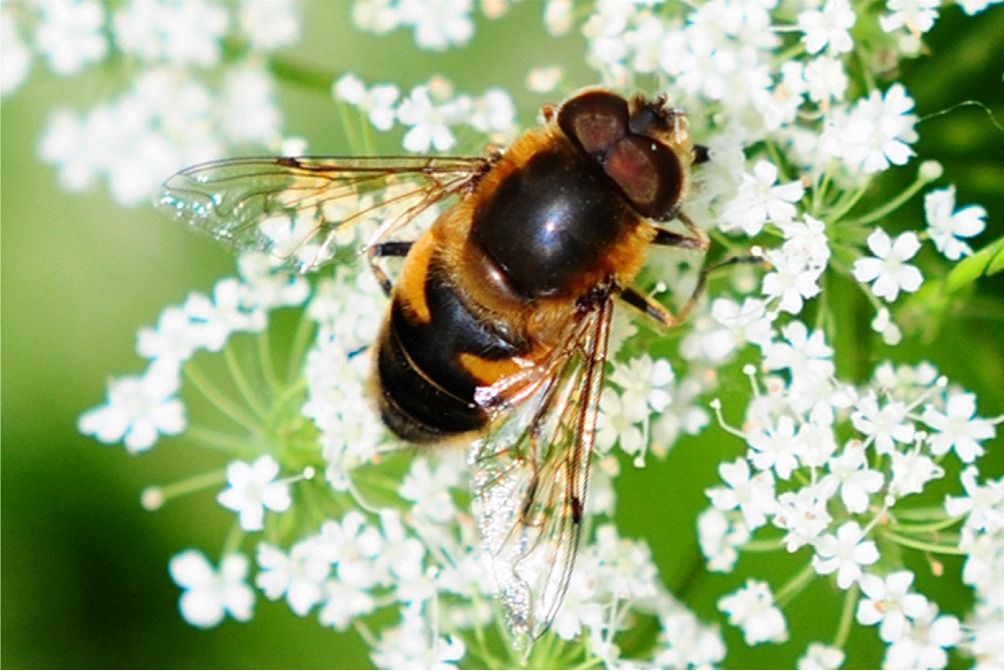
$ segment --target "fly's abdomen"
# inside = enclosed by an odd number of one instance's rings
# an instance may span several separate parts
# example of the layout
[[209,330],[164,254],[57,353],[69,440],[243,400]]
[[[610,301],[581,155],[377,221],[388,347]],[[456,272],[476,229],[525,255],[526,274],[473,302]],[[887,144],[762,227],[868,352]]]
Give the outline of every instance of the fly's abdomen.
[[475,390],[519,369],[513,358],[527,350],[526,344],[480,313],[433,253],[416,255],[401,273],[424,281],[401,281],[393,298],[389,316],[379,340],[377,369],[380,392],[380,410],[386,424],[400,437],[413,442],[430,442],[447,436],[481,429],[488,420],[487,411],[475,404]]

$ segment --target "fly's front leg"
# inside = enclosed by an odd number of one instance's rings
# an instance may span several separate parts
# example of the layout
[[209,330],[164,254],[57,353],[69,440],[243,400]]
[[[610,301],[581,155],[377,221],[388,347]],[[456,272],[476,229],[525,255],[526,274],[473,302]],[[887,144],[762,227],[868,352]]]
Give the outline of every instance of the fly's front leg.
[[695,250],[705,254],[711,245],[707,233],[698,227],[688,216],[681,212],[677,215],[677,219],[686,227],[688,234],[682,234],[656,227],[656,235],[651,244],[663,246],[669,246]]

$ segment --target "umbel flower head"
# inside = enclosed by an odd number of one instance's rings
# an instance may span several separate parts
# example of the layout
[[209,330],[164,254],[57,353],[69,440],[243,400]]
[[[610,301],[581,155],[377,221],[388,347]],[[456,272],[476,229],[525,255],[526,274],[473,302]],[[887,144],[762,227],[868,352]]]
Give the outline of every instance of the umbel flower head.
[[[234,275],[180,299],[136,335],[145,371],[109,380],[106,401],[80,415],[79,431],[134,454],[156,449],[164,436],[175,447],[201,446],[222,453],[217,469],[145,491],[143,502],[152,510],[187,492],[209,491],[210,512],[234,527],[214,548],[180,550],[168,563],[183,619],[199,628],[252,619],[258,593],[336,631],[353,631],[369,645],[371,663],[388,668],[533,665],[683,668],[750,664],[746,646],[776,646],[772,665],[831,669],[845,662],[851,628],[867,628],[867,666],[940,668],[960,658],[987,669],[1004,665],[999,633],[1004,616],[1004,484],[988,462],[998,450],[992,400],[898,346],[919,339],[918,313],[934,324],[949,276],[956,305],[989,265],[975,271],[991,216],[962,183],[946,184],[936,163],[916,161],[927,110],[895,75],[900,60],[926,57],[925,36],[950,8],[922,2],[853,3],[848,0],[678,3],[599,1],[587,7],[559,0],[532,7],[508,2],[356,0],[332,29],[361,31],[373,45],[409,41],[442,68],[409,77],[339,62],[322,71],[302,66],[303,8],[292,1],[227,4],[212,0],[105,3],[85,0],[76,3],[11,1],[2,6],[3,95],[14,95],[35,68],[65,78],[106,70],[117,73],[109,93],[81,108],[58,105],[48,113],[37,151],[69,192],[104,188],[122,206],[141,206],[178,168],[227,155],[322,153],[314,138],[287,137],[280,86],[303,87],[327,105],[357,149],[383,143],[387,153],[479,153],[486,144],[502,147],[535,122],[538,106],[595,83],[625,93],[662,93],[686,113],[688,138],[706,147],[709,161],[695,167],[682,212],[713,240],[713,271],[695,304],[685,305],[701,273],[693,254],[653,254],[636,287],[672,309],[693,308],[688,322],[666,334],[617,306],[596,427],[583,537],[561,608],[528,659],[510,649],[471,503],[469,467],[462,449],[409,450],[383,427],[371,401],[375,343],[387,304],[378,277],[337,253],[365,245],[408,189],[317,206],[329,221],[356,220],[331,234],[332,246],[298,245],[314,218],[277,215],[250,233],[264,246],[284,246],[301,268],[329,260],[314,274],[291,273],[261,251],[241,255]],[[523,63],[538,53],[514,54],[512,68],[526,67],[526,86],[505,88],[448,69],[510,19],[536,11],[543,39],[565,57]],[[826,594],[833,621],[825,643],[786,611],[813,584]],[[621,483],[665,463],[673,475],[645,487],[645,514],[630,518],[637,493]],[[655,518],[675,535],[680,518],[697,542],[626,533]],[[937,601],[949,583],[974,605],[955,612]],[[941,554],[961,557],[961,568],[935,573]],[[960,3],[971,16],[993,3],[979,0]],[[415,224],[419,231],[443,210],[432,207]],[[749,556],[768,551],[779,561],[758,563]]]

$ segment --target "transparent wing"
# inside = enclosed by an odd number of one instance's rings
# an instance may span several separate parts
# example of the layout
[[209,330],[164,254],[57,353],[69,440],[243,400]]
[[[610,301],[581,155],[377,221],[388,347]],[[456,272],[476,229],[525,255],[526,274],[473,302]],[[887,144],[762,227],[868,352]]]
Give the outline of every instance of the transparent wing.
[[[305,273],[346,254],[355,255],[372,236],[382,237],[413,220],[426,209],[460,190],[486,169],[489,159],[474,157],[399,157],[240,158],[206,163],[187,168],[166,180],[157,205],[172,217],[239,250],[258,250],[267,252],[287,266]],[[358,233],[371,226],[372,232]]]
[[485,388],[479,399],[486,405],[506,405],[504,398],[515,398],[516,407],[501,413],[483,439],[473,443],[469,456],[472,468],[473,510],[482,534],[484,554],[493,571],[504,618],[514,648],[524,650],[546,631],[560,608],[572,571],[581,532],[598,407],[603,380],[613,302],[607,300],[581,318],[569,340],[569,346],[519,379],[504,380],[492,388]]

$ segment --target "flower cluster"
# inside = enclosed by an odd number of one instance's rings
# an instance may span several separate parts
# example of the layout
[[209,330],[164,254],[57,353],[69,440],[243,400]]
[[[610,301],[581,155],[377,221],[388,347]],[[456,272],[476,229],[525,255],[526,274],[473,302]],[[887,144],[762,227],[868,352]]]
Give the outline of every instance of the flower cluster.
[[[622,537],[616,526],[616,479],[624,459],[639,467],[717,421],[736,441],[694,522],[708,571],[743,573],[745,554],[772,550],[804,563],[786,584],[745,573],[732,592],[715,597],[722,621],[740,628],[747,646],[796,640],[805,645],[801,668],[834,668],[842,664],[850,626],[872,627],[885,647],[884,667],[944,668],[949,649],[989,668],[1004,664],[1000,624],[1004,619],[1004,482],[980,471],[1001,420],[980,415],[979,398],[926,362],[868,364],[872,374],[858,380],[840,366],[843,342],[832,327],[851,311],[840,290],[862,296],[877,343],[892,347],[916,334],[907,318],[909,304],[939,290],[947,267],[974,254],[988,214],[979,204],[955,205],[958,191],[934,161],[913,162],[920,118],[906,84],[888,78],[898,60],[919,57],[941,6],[925,2],[714,0],[692,4],[598,0],[587,14],[569,0],[551,0],[542,6],[543,27],[555,40],[581,36],[594,81],[570,81],[565,69],[543,62],[526,74],[530,92],[600,83],[626,91],[660,80],[672,105],[686,109],[690,131],[711,159],[696,167],[683,210],[724,251],[703,275],[693,254],[654,254],[637,283],[668,307],[691,313],[687,324],[670,336],[618,309],[612,331],[587,508],[591,518],[562,607],[548,632],[541,665],[712,666],[726,658],[720,626],[703,622],[663,586],[647,543]],[[184,619],[199,627],[251,618],[256,591],[336,630],[356,629],[370,644],[375,665],[448,669],[459,664],[512,665],[490,597],[495,589],[483,568],[462,453],[443,449],[408,454],[382,426],[368,398],[374,343],[387,301],[372,275],[337,263],[311,277],[285,274],[267,256],[247,253],[239,261],[239,277],[221,279],[209,295],[194,293],[137,334],[137,352],[150,362],[144,374],[111,380],[106,402],[80,416],[79,430],[137,453],[152,448],[161,436],[179,436],[219,448],[231,457],[221,469],[145,493],[150,509],[193,489],[215,488],[221,514],[233,516],[235,529],[219,552],[218,569],[198,550],[185,550],[170,561]],[[118,56],[140,67],[126,92],[83,115],[57,109],[38,148],[68,189],[85,188],[104,178],[120,203],[135,203],[174,168],[251,144],[279,146],[281,118],[272,93],[282,68],[267,68],[271,54],[299,39],[298,13],[287,3],[131,2],[112,6],[87,1],[6,3],[3,8],[4,95],[14,92],[37,55],[60,77]],[[476,151],[486,143],[505,143],[534,119],[518,93],[493,86],[479,95],[458,94],[445,75],[408,88],[391,81],[367,83],[355,72],[337,71],[327,78],[323,93],[382,133],[398,132],[406,152]],[[469,0],[362,0],[351,7],[355,27],[377,35],[409,26],[419,48],[437,52],[473,43],[477,17]],[[783,610],[810,582],[824,582],[843,596],[843,612],[830,643],[808,641]],[[962,575],[942,575],[975,595],[970,613],[944,613],[903,556],[963,555]],[[876,195],[877,177],[894,170],[917,177],[899,193]],[[297,247],[299,222],[287,217],[262,233]],[[188,418],[207,404],[220,412],[219,429]],[[271,328],[280,309],[299,317],[293,334]],[[368,239],[362,230],[338,233],[337,245],[354,246]],[[720,382],[748,385],[746,398],[718,392]],[[507,1],[479,3],[489,19],[506,11]],[[927,220],[912,223],[900,208],[915,201]],[[974,15],[990,3],[970,0],[961,7]],[[203,80],[211,68],[220,85],[216,93]]]
[[[1004,516],[1004,480],[977,485],[975,466],[969,465],[962,475],[968,497],[949,497],[942,508],[919,507],[916,496],[947,474],[942,459],[951,451],[965,464],[973,464],[984,451],[981,443],[993,436],[996,422],[978,417],[973,395],[949,386],[930,364],[895,367],[883,363],[863,388],[838,382],[830,374],[813,387],[795,386],[812,366],[829,363],[830,352],[819,342],[820,358],[803,357],[782,365],[767,352],[763,362],[768,376],[745,412],[744,429],[726,428],[749,445],[746,455],[718,467],[724,484],[706,490],[711,505],[699,519],[700,542],[710,570],[732,572],[743,549],[751,543],[794,553],[805,547],[811,550],[810,561],[781,591],[790,600],[811,573],[834,576],[837,587],[846,592],[845,609],[853,609],[858,592],[864,592],[855,612],[861,625],[877,625],[888,648],[884,663],[887,668],[942,668],[947,660],[944,649],[961,644],[959,619],[938,613],[938,607],[921,593],[908,592],[915,575],[898,567],[895,549],[925,548],[930,552],[962,552],[980,562],[966,536],[989,533],[1000,541],[1000,525],[990,520]],[[977,573],[963,574],[963,581],[988,600],[1003,576],[1004,564],[998,556]],[[945,544],[938,536],[961,521],[965,513],[977,515],[976,527],[967,519],[957,545]],[[739,623],[749,642],[772,640],[749,629],[765,626],[762,618]],[[749,589],[749,584],[719,606],[735,618],[732,603]],[[986,644],[989,634],[976,626],[972,632]],[[774,636],[786,634],[782,620]],[[805,342],[803,326],[797,341]]]
[[466,95],[456,95],[449,81],[440,76],[414,88],[399,100],[400,93],[397,86],[391,83],[368,86],[356,75],[348,72],[333,83],[332,90],[335,99],[353,106],[365,113],[374,127],[382,131],[390,130],[396,122],[408,127],[403,139],[403,148],[414,153],[443,152],[453,149],[458,141],[453,128],[466,127],[483,137],[487,135],[492,141],[501,142],[512,139],[515,132],[515,109],[511,96],[503,89],[493,88],[476,98]]
[[129,206],[148,202],[165,176],[186,165],[219,157],[239,147],[261,146],[277,152],[281,142],[282,115],[275,97],[275,86],[264,57],[299,40],[301,32],[299,13],[293,0],[231,5],[205,0],[178,3],[135,1],[111,5],[97,0],[44,0],[37,2],[5,2],[2,11],[5,48],[3,82],[5,96],[14,92],[26,77],[36,54],[56,76],[67,77],[112,63],[135,72],[125,91],[82,112],[67,106],[52,110],[39,143],[39,155],[57,168],[61,187],[69,191],[91,190],[102,180],[117,203]]

